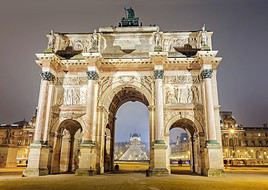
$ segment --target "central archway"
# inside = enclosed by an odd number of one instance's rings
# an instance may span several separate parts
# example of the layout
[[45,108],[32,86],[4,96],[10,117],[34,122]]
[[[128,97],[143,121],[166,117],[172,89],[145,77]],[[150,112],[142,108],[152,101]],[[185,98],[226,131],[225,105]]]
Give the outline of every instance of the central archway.
[[[114,95],[110,104],[109,108],[108,123],[106,126],[105,132],[104,153],[104,169],[106,172],[115,170],[114,169],[114,164],[115,156],[114,158],[115,146],[115,137],[116,125],[115,127],[116,121],[116,115],[120,107],[124,104],[128,102],[139,102],[143,104],[147,107],[149,107],[149,102],[145,95],[134,87],[124,87]],[[151,130],[148,126],[149,131],[150,137],[149,139],[151,139]],[[149,127],[151,125],[148,121],[148,125]],[[137,138],[138,140],[138,137],[134,137]]]

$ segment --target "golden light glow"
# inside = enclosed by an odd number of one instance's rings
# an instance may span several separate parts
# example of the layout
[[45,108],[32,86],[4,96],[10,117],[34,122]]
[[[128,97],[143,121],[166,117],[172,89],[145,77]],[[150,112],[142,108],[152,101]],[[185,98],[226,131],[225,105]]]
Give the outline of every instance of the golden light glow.
[[233,129],[231,129],[229,130],[231,134],[234,134],[235,130]]

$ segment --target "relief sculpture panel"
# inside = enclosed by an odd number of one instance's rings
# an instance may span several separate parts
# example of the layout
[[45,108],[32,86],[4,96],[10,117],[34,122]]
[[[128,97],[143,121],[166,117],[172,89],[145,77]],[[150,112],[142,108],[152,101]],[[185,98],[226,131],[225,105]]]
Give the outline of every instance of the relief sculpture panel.
[[78,88],[80,87],[67,87],[65,88],[64,89],[64,94],[63,105],[81,105],[86,104],[86,93],[87,95],[86,87]]
[[178,76],[165,77],[165,103],[168,104],[199,104],[201,103],[199,79],[198,76],[182,75]]

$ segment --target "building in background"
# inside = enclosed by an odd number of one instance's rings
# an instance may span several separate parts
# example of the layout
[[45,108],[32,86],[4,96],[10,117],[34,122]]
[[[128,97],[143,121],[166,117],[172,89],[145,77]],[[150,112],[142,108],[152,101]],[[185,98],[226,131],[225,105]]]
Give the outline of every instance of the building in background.
[[188,162],[190,159],[190,140],[188,135],[186,134],[188,133],[181,133],[180,136],[177,136],[176,142],[170,142],[170,151],[169,158],[171,163],[178,163],[178,160],[181,160],[185,162],[183,163],[190,163]]
[[232,114],[232,112],[221,112],[221,121],[222,141],[223,147],[224,163],[228,165],[268,165],[268,128],[266,123],[261,127],[243,127],[242,125],[238,125],[236,120]]
[[33,121],[28,122],[24,120],[10,124],[1,124],[0,127],[0,167],[9,167],[26,166],[27,164],[28,157],[29,151],[29,146],[32,142],[33,140],[35,125],[34,127],[35,122],[33,117]]

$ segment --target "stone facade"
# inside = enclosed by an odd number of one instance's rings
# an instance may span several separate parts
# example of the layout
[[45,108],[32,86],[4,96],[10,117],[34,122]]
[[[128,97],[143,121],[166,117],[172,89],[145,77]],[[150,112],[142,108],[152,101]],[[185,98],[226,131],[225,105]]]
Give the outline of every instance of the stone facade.
[[243,127],[242,125],[238,125],[234,117],[231,112],[221,112],[221,121],[223,152],[224,159],[226,165],[268,165],[268,129],[267,124],[264,124],[263,127]]
[[29,148],[30,143],[32,143],[34,134],[34,127],[30,121],[29,123],[24,120],[25,121],[16,122],[12,124],[1,124],[0,127],[0,167],[9,167],[26,166],[28,158]]
[[[156,26],[124,26],[119,27],[105,27],[91,33],[59,33],[52,31],[48,36],[49,40],[48,47],[43,53],[38,53],[36,62],[42,69],[37,117],[34,140],[30,147],[28,167],[24,172],[24,176],[39,175],[45,175],[51,173],[59,173],[61,160],[66,159],[68,171],[75,171],[77,175],[91,175],[113,169],[114,127],[116,110],[126,101],[139,101],[147,105],[150,115],[150,170],[154,175],[169,174],[170,168],[168,156],[169,136],[169,129],[176,127],[184,127],[191,135],[194,160],[192,171],[201,175],[211,176],[221,174],[223,170],[219,107],[216,75],[221,58],[216,56],[218,51],[212,49],[211,32],[206,31],[204,26],[202,30],[187,32],[163,32]],[[69,150],[62,159],[63,134],[67,132],[69,140]]]

